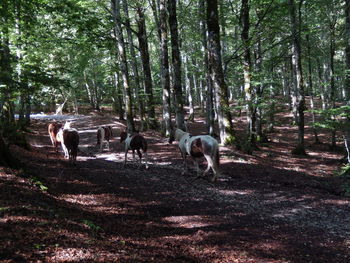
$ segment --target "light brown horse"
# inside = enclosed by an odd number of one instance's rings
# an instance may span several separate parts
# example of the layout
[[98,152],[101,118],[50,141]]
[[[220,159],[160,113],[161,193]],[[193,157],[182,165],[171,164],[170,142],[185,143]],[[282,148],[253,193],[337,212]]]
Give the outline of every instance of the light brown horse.
[[179,142],[178,146],[182,156],[184,168],[183,173],[187,172],[187,168],[186,157],[187,155],[191,156],[194,162],[198,177],[202,174],[200,173],[198,162],[198,158],[205,157],[208,165],[206,169],[203,173],[203,177],[209,172],[210,168],[213,170],[214,175],[211,181],[215,181],[219,173],[219,166],[220,162],[219,147],[218,143],[216,139],[208,135],[203,135],[193,136],[188,133],[183,131],[180,129],[172,129],[169,140],[170,145],[174,140]]
[[62,129],[62,125],[61,123],[53,122],[55,123],[50,123],[48,126],[48,131],[52,144],[52,145],[55,149],[57,153],[58,151],[58,142],[56,137],[58,132],[61,127]]
[[103,145],[103,141],[106,141],[106,146],[108,147],[108,151],[110,149],[109,145],[109,141],[110,139],[113,135],[112,127],[110,126],[102,126],[97,129],[97,147],[99,144],[100,148],[100,151],[102,151]]
[[130,135],[126,133],[128,132],[123,131],[120,135],[120,141],[121,143],[125,141],[125,155],[124,166],[126,166],[128,149],[129,151],[131,148],[133,155],[134,160],[135,158],[135,152],[136,150],[140,159],[139,167],[141,166],[142,154],[140,150],[142,149],[143,152],[145,156],[145,161],[146,169],[148,169],[148,165],[147,161],[148,157],[147,152],[147,142],[145,138],[139,134],[137,133]]
[[57,141],[61,143],[64,153],[66,159],[69,159],[70,162],[75,165],[76,163],[76,159],[78,150],[79,140],[79,135],[77,130],[72,128],[70,128],[70,122],[66,122],[65,126],[59,130],[56,137]]

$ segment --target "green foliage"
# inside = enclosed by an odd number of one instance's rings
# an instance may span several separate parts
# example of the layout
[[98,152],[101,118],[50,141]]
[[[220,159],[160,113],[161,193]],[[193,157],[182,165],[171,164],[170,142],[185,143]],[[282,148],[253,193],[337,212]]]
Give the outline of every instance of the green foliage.
[[40,178],[34,177],[32,177],[29,179],[32,184],[39,188],[42,192],[46,192],[48,189],[49,188],[45,186],[39,179]]
[[4,125],[3,124],[2,130],[3,136],[8,139],[9,144],[14,144],[28,150],[30,149],[30,146],[27,140],[24,132],[20,130],[20,128],[17,124],[13,123],[8,124]]
[[88,220],[83,220],[83,224],[85,225],[91,230],[95,233],[104,230],[101,227],[93,223],[92,221]]
[[345,127],[345,123],[343,120],[347,119],[345,118],[350,118],[350,107],[349,105],[345,105],[343,106],[331,109],[329,109],[321,110],[323,109],[310,111],[321,116],[322,120],[317,122],[313,123],[314,128],[323,128],[331,130],[340,130],[344,128]]

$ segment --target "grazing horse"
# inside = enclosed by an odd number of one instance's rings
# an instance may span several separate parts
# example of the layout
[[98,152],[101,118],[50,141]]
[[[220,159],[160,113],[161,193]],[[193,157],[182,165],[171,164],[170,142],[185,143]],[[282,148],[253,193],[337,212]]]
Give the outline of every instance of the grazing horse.
[[102,146],[104,139],[106,142],[106,144],[108,148],[108,150],[110,149],[109,145],[109,141],[112,136],[113,136],[112,127],[110,126],[100,126],[97,130],[97,145],[100,145],[100,151],[102,151],[103,145]]
[[53,148],[54,147],[57,153],[58,150],[58,142],[56,138],[58,132],[61,127],[62,129],[62,125],[61,123],[53,122],[55,123],[50,123],[48,126],[48,133],[49,133]]
[[133,157],[135,160],[135,150],[136,150],[140,159],[140,161],[139,168],[141,164],[142,155],[140,151],[141,148],[145,156],[145,159],[146,169],[148,169],[147,158],[148,157],[147,152],[147,142],[145,138],[137,133],[130,135],[126,133],[128,132],[122,131],[120,135],[120,141],[121,143],[125,141],[125,155],[124,166],[126,165],[127,157],[128,150],[132,149]]
[[171,144],[174,140],[179,142],[178,146],[182,156],[183,162],[184,167],[183,174],[187,171],[186,156],[189,155],[193,158],[197,173],[198,176],[200,176],[200,172],[198,162],[198,158],[205,157],[208,165],[206,169],[203,174],[204,177],[209,171],[211,167],[215,176],[210,180],[214,182],[219,174],[219,169],[218,171],[220,161],[219,146],[217,140],[212,137],[208,135],[203,135],[193,136],[188,133],[183,131],[180,129],[173,129],[170,134],[169,143]]
[[78,149],[79,139],[79,135],[77,130],[73,128],[70,128],[70,126],[71,122],[66,122],[63,128],[60,129],[56,137],[57,141],[61,142],[62,147],[65,155],[65,158],[69,159],[71,163],[76,164],[76,160]]

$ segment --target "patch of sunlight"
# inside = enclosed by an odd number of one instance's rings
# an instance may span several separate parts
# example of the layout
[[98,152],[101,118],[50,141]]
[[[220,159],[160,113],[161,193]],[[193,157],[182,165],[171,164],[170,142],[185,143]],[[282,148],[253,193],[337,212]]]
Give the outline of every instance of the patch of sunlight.
[[107,153],[99,153],[101,154],[96,154],[96,157],[99,158],[109,161],[117,161],[121,159],[120,157],[118,158],[119,157],[115,154]]
[[250,195],[254,193],[254,191],[252,190],[239,191],[235,190],[218,190],[219,193],[230,196],[241,195]]
[[165,217],[164,220],[169,223],[176,225],[177,227],[190,228],[206,227],[207,226],[213,225],[213,223],[208,221],[206,217],[207,216],[201,216],[194,215],[190,216],[177,216]]
[[78,130],[79,132],[79,134],[90,133],[96,133],[97,131],[97,129],[88,129],[84,130]]
[[64,249],[60,249],[53,254],[51,258],[54,262],[80,262],[86,260],[91,260],[91,263],[95,258],[95,252],[86,249],[76,248],[66,248]]
[[101,201],[96,198],[95,195],[89,194],[91,195],[76,194],[78,195],[67,194],[69,195],[63,195],[59,198],[74,204],[87,205],[101,205]]

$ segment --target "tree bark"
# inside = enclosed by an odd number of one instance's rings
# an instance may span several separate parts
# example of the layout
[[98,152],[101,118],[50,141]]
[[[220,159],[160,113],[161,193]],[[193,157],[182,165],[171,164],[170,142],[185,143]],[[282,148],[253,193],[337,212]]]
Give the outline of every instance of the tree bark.
[[160,25],[161,39],[160,43],[161,47],[161,84],[163,92],[163,119],[165,127],[165,135],[169,137],[172,128],[171,121],[170,97],[170,83],[169,66],[168,43],[167,14],[167,10],[166,8],[167,4],[167,0],[160,0]]
[[144,117],[144,105],[142,97],[140,95],[141,90],[141,86],[139,74],[135,49],[133,43],[133,37],[132,35],[130,22],[129,13],[127,0],[123,0],[123,6],[126,19],[125,22],[125,27],[126,27],[129,46],[130,53],[131,57],[131,65],[134,76],[134,91],[137,103],[137,106],[140,117],[141,123],[142,123],[143,123]]
[[175,114],[176,124],[179,129],[185,130],[184,119],[183,94],[182,90],[181,69],[181,60],[179,44],[177,19],[176,2],[178,0],[168,0],[168,11],[169,15],[168,19],[171,38],[172,61],[173,73],[173,88],[175,95],[175,99],[174,103],[175,107]]
[[155,108],[153,94],[153,88],[151,70],[150,63],[150,59],[148,45],[146,26],[144,14],[144,11],[140,6],[137,10],[137,20],[138,30],[137,35],[139,44],[139,48],[141,56],[143,71],[144,83],[144,87],[146,99],[146,107],[148,116],[149,126],[152,130],[157,128],[157,122],[155,118]]
[[[350,108],[350,0],[345,0],[345,32],[344,36],[345,44],[346,68],[345,89],[345,96],[347,104]],[[346,111],[348,116],[346,120],[345,127],[345,134],[346,146],[350,146],[350,111]],[[350,161],[348,157],[347,160],[349,164],[350,162]]]
[[249,0],[242,0],[241,11],[241,26],[242,28],[241,37],[243,44],[244,53],[243,57],[244,87],[245,94],[247,102],[246,109],[247,107],[247,124],[249,139],[251,146],[256,147],[256,107],[254,106],[255,102],[255,96],[251,81],[251,74],[252,68],[250,43],[249,38],[250,18],[249,14],[250,10],[249,4]]
[[305,150],[304,137],[304,116],[305,104],[304,83],[302,70],[301,59],[301,52],[299,24],[300,16],[298,20],[296,17],[296,9],[294,0],[289,0],[289,7],[291,23],[291,28],[293,43],[293,55],[292,59],[293,67],[295,70],[295,75],[297,94],[297,106],[298,118],[297,122],[298,126],[298,144],[293,151],[293,153],[304,155],[306,154]]
[[231,115],[228,98],[228,88],[225,81],[223,72],[222,63],[221,53],[220,36],[220,32],[218,18],[218,5],[217,0],[207,0],[207,19],[208,41],[208,54],[209,62],[211,69],[212,79],[216,94],[217,99],[218,115],[219,126],[220,132],[220,139],[222,144],[226,144],[231,143],[234,139],[234,135]]
[[204,52],[203,62],[205,71],[205,77],[202,82],[202,88],[206,87],[205,91],[204,91],[206,99],[206,123],[207,133],[212,136],[214,135],[214,120],[215,116],[213,98],[213,88],[211,76],[211,69],[209,64],[209,60],[208,53],[209,55],[208,45],[208,41],[206,25],[206,15],[205,17],[206,10],[205,6],[206,0],[200,0],[199,3],[200,26],[202,35],[202,45]]
[[133,106],[130,86],[129,77],[128,67],[127,63],[125,46],[124,41],[122,30],[120,12],[120,0],[111,0],[112,8],[112,12],[114,19],[115,30],[117,43],[120,66],[120,69],[122,74],[124,91],[125,91],[125,102],[127,122],[127,129],[129,133],[135,132],[134,117],[133,115],[132,104]]

